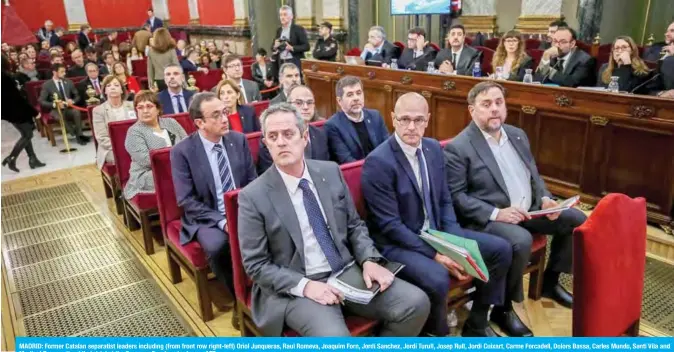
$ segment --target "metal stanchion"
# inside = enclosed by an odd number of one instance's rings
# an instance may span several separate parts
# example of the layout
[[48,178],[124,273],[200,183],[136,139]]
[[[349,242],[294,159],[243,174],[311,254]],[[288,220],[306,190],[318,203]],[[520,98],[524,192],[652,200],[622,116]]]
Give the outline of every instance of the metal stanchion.
[[65,102],[60,99],[58,93],[54,93],[53,96],[54,101],[53,105],[57,110],[59,117],[63,137],[65,145],[65,149],[60,150],[60,153],[70,153],[78,150],[75,148],[70,148],[68,138],[67,130],[66,130],[64,118],[61,104]]

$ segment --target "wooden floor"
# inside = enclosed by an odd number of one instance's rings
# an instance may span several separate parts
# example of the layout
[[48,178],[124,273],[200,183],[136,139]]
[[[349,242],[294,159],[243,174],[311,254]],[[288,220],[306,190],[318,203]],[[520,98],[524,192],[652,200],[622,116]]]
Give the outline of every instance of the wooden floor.
[[[199,316],[195,286],[186,274],[183,275],[184,281],[174,286],[170,281],[165,249],[155,244],[156,253],[150,257],[144,254],[140,230],[131,232],[126,229],[120,216],[115,214],[113,202],[105,198],[99,171],[92,164],[2,183],[2,195],[73,182],[77,182],[80,187],[100,208],[101,212],[109,218],[113,228],[126,238],[142,264],[152,274],[158,285],[166,294],[193,331],[199,336],[239,336],[239,332],[231,326],[231,312],[223,313],[215,309],[215,319],[207,323],[202,322]],[[571,336],[571,311],[547,299],[536,301],[526,300],[523,304],[515,306],[520,317],[533,331],[536,336]],[[2,298],[2,350],[14,350],[14,337],[17,333],[15,326],[12,301],[7,299],[6,288],[6,273],[3,265],[2,271],[3,283]],[[641,334],[661,336],[661,333],[642,325]],[[465,312],[458,312],[460,319],[465,316]],[[452,333],[457,333],[456,328]]]

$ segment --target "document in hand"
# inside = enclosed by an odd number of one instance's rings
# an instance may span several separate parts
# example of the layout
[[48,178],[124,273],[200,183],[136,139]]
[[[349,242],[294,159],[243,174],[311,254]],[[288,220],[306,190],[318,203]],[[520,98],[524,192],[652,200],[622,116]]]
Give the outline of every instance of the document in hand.
[[422,232],[420,237],[440,253],[448,257],[463,267],[468,275],[485,282],[489,282],[489,274],[476,241],[471,239],[461,237],[439,231],[429,229],[428,232]]
[[[356,303],[366,305],[380,292],[380,285],[376,282],[372,282],[372,287],[368,289],[363,279],[362,269],[355,262],[351,262],[347,266],[337,273],[333,275],[328,279],[327,283],[341,291],[344,295],[346,300]],[[406,266],[395,262],[387,262],[384,267],[390,271],[395,275]]]
[[550,208],[543,210],[528,212],[528,215],[533,218],[540,217],[545,215],[557,213],[571,208],[576,205],[580,202],[580,195],[575,196],[567,199],[562,202],[556,207]]

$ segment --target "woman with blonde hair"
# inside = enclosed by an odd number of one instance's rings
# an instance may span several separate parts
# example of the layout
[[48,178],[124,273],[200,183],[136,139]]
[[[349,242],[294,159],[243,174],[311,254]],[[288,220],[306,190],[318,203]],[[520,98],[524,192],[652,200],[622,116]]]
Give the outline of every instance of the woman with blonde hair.
[[645,83],[651,77],[653,73],[639,56],[638,47],[632,38],[628,36],[617,36],[612,45],[612,51],[608,63],[603,64],[600,70],[597,85],[599,87],[608,87],[612,77],[618,77],[617,81],[620,91],[625,91],[640,94],[648,94],[650,87]]
[[225,110],[229,121],[230,129],[243,133],[248,133],[260,131],[260,123],[253,108],[243,104],[243,98],[241,90],[237,84],[230,80],[222,80],[216,87],[215,91],[219,99],[225,103]]
[[159,90],[165,90],[167,87],[164,81],[164,69],[171,64],[180,65],[175,49],[176,45],[175,41],[171,36],[167,28],[159,28],[154,33],[152,38],[153,42],[148,52],[147,59],[147,76],[149,80],[154,80]]
[[111,148],[111,143],[108,131],[108,123],[130,119],[136,119],[133,102],[129,101],[125,101],[127,93],[122,82],[119,77],[112,75],[108,75],[103,81],[101,85],[101,89],[106,98],[105,102],[95,107],[92,113],[92,122],[94,135],[98,145],[97,149],[96,162],[99,169],[103,167],[106,162],[114,164],[114,158]]
[[492,60],[492,66],[495,71],[497,67],[503,67],[503,78],[513,81],[522,81],[527,69],[533,69],[534,64],[532,58],[525,53],[525,47],[520,34],[518,31],[511,30],[501,37],[500,41]]

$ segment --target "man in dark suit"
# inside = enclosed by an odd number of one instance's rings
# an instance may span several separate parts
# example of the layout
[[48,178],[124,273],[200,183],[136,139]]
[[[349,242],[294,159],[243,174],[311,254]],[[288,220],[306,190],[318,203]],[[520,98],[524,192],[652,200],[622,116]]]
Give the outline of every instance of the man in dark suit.
[[388,67],[394,59],[397,60],[400,56],[401,52],[400,48],[386,40],[386,34],[383,27],[379,26],[372,26],[368,33],[368,43],[365,45],[360,57],[369,65],[381,66]]
[[243,64],[241,59],[236,54],[229,54],[223,61],[223,70],[229,80],[231,80],[238,85],[244,95],[244,103],[248,104],[253,102],[262,100],[259,88],[256,82],[243,78]]
[[595,75],[595,59],[587,53],[576,46],[576,31],[567,27],[561,27],[553,34],[553,46],[544,52],[540,63],[536,71],[535,80],[544,84],[551,83],[566,87],[590,86],[594,86],[596,82]]
[[339,44],[331,34],[332,32],[332,24],[329,22],[322,22],[319,27],[319,37],[314,47],[313,54],[313,58],[318,60],[331,61],[335,61],[339,47]]
[[290,90],[290,88],[296,85],[300,84],[301,79],[300,72],[299,68],[292,63],[285,63],[280,67],[279,72],[279,77],[280,89],[275,97],[270,101],[270,105],[281,103],[287,101],[287,97],[286,92]]
[[87,75],[85,68],[85,63],[83,51],[79,49],[75,49],[71,54],[71,60],[73,61],[73,65],[69,68],[67,73],[67,77],[83,77]]
[[227,118],[223,111],[224,105],[214,93],[204,92],[195,95],[193,103],[190,107],[190,116],[199,130],[174,146],[171,152],[172,173],[177,202],[183,212],[182,218],[181,243],[184,245],[196,239],[204,250],[208,259],[210,268],[221,282],[226,285],[233,297],[234,288],[229,243],[226,232],[226,220],[223,194],[231,190],[244,187],[257,177],[245,135],[230,130]]
[[50,20],[46,20],[44,24],[44,27],[42,27],[38,30],[37,37],[38,38],[40,42],[45,41],[49,42],[51,37],[54,35],[53,24],[54,23]]
[[409,69],[419,71],[426,71],[428,67],[428,63],[433,63],[438,51],[427,42],[425,36],[426,34],[424,29],[420,27],[416,27],[409,30],[408,33],[407,48],[404,49],[398,61],[398,65],[400,69]]
[[669,25],[665,33],[665,40],[662,42],[655,43],[646,49],[643,54],[643,59],[649,61],[655,62],[661,59],[663,50],[664,50],[666,56],[669,57],[674,56],[674,22],[669,24]]
[[50,37],[50,47],[60,46],[61,47],[65,47],[64,43],[62,42],[61,38],[64,34],[64,29],[61,27],[57,27],[55,31],[55,34]]
[[100,69],[101,75],[106,76],[113,73],[113,68],[115,61],[112,51],[107,51],[102,54],[103,63],[104,64],[100,65]]
[[456,25],[450,26],[450,30],[445,39],[449,47],[441,50],[437,55],[434,62],[437,69],[442,73],[449,74],[454,72],[459,75],[472,76],[473,69],[476,63],[481,64],[482,56],[482,52],[465,44],[465,28],[461,25]]
[[78,35],[78,44],[79,48],[83,51],[87,48],[93,46],[93,44],[90,39],[88,35],[91,31],[91,27],[90,26],[85,24],[81,26],[81,30]]
[[548,32],[544,41],[543,39],[540,44],[538,49],[542,50],[546,50],[549,49],[552,45],[553,37],[555,32],[561,27],[568,27],[568,25],[565,21],[561,20],[558,20],[551,22],[548,27]]
[[186,53],[185,57],[181,62],[181,66],[183,70],[183,73],[186,73],[198,71],[203,72],[206,74],[209,72],[208,68],[202,67],[198,67],[199,52],[193,48],[188,48],[190,49],[186,49]]
[[572,266],[572,234],[574,229],[585,221],[585,215],[577,209],[571,209],[532,219],[527,212],[552,208],[557,206],[537,169],[526,134],[522,129],[504,124],[507,113],[503,87],[492,81],[478,83],[468,94],[469,111],[473,121],[444,148],[447,167],[447,177],[460,222],[468,227],[506,239],[512,245],[513,253],[512,264],[508,273],[505,306],[497,311],[497,317],[503,314],[512,316],[512,301],[521,302],[523,298],[522,285],[523,275],[530,258],[533,234],[553,235],[551,251],[543,282],[543,296],[556,300],[559,304],[571,308],[573,298],[558,282],[560,273],[570,273]]
[[87,63],[85,67],[86,73],[87,78],[77,83],[76,87],[81,101],[76,102],[78,106],[83,107],[87,106],[87,101],[89,97],[86,92],[90,85],[96,93],[95,97],[99,99],[102,103],[106,98],[106,97],[102,89],[102,80],[99,75],[99,70],[97,65],[93,63]]
[[464,325],[463,336],[499,336],[489,327],[487,316],[490,305],[503,305],[506,274],[511,263],[512,251],[507,241],[487,234],[462,229],[457,221],[446,179],[442,149],[437,141],[423,136],[430,117],[427,100],[418,93],[406,93],[398,99],[392,116],[395,132],[365,159],[361,177],[361,183],[368,214],[368,228],[372,230],[372,238],[387,259],[405,264],[399,276],[424,290],[431,300],[431,312],[423,332],[436,336],[445,336],[449,334],[446,299],[448,295],[451,276],[459,280],[467,279],[467,275],[461,265],[436,250],[419,237],[421,232],[433,229],[477,241],[489,273],[489,283],[478,283],[470,316]]
[[80,145],[85,145],[89,142],[90,138],[82,135],[82,126],[80,112],[68,106],[74,105],[79,99],[79,95],[72,82],[66,79],[66,67],[62,64],[54,64],[52,67],[52,78],[43,84],[39,99],[40,105],[51,112],[52,117],[58,121],[60,117],[57,110],[54,106],[54,94],[57,94],[61,102],[61,111],[66,119],[67,131],[76,137],[77,141]]
[[148,18],[145,22],[144,24],[146,25],[150,25],[151,32],[153,33],[156,29],[160,28],[164,25],[162,20],[156,17],[155,17],[153,9],[148,9],[147,14],[148,14]]
[[174,114],[187,112],[194,93],[191,91],[183,89],[184,79],[184,75],[180,66],[173,64],[171,64],[164,69],[164,80],[167,85],[167,89],[161,91],[158,95],[164,114]]
[[271,59],[276,73],[282,65],[287,62],[294,63],[297,67],[301,67],[301,61],[305,56],[305,52],[311,48],[308,41],[306,31],[302,26],[292,23],[293,17],[293,12],[292,7],[285,5],[279,9],[279,18],[281,23],[281,27],[277,29],[274,41],[272,47],[272,55]]
[[[338,166],[332,162],[304,159],[304,152],[309,139],[306,125],[296,109],[286,102],[269,107],[262,115],[261,122],[265,140],[275,165],[239,193],[238,232],[244,269],[252,281],[251,313],[254,322],[265,336],[280,336],[285,326],[297,331],[300,336],[351,336],[344,319],[345,313],[377,320],[382,323],[379,332],[380,336],[417,336],[427,318],[430,304],[425,294],[416,287],[395,276],[383,266],[387,262],[375,247],[363,222],[359,217],[347,186]],[[380,292],[367,304],[356,304],[345,300],[342,292],[327,283],[328,278],[338,272],[351,262],[366,285],[380,284]]]
[[363,159],[373,150],[387,139],[389,134],[381,114],[376,110],[364,108],[364,94],[362,84],[359,78],[352,76],[346,76],[339,80],[336,87],[337,102],[342,109],[335,114],[325,123],[324,128],[326,132],[332,160],[342,164]]

